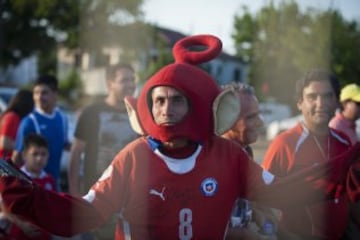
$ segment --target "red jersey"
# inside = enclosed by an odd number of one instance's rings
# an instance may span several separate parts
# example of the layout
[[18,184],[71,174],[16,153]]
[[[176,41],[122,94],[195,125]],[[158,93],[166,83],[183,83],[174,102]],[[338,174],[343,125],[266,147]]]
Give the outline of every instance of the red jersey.
[[234,201],[239,196],[248,197],[247,185],[258,187],[265,185],[263,180],[261,167],[249,160],[245,152],[238,145],[218,137],[214,137],[211,141],[204,144],[192,163],[186,162],[190,166],[187,172],[180,173],[170,169],[172,163],[189,160],[173,160],[162,155],[154,153],[144,137],[135,141],[126,147],[126,150],[119,153],[100,179],[93,187],[86,197],[104,216],[108,216],[114,212],[118,212],[120,217],[115,239],[126,239],[126,236],[131,236],[131,239],[222,239],[224,235]]
[[[329,137],[319,142],[309,131],[304,125],[299,123],[296,127],[284,132],[272,141],[265,155],[263,163],[264,168],[268,170],[277,176],[287,176],[313,165],[317,163],[321,163],[341,154],[348,150],[351,144],[348,138],[335,130],[330,129]],[[348,217],[348,208],[346,196],[343,193],[337,202],[333,198],[320,203],[297,208],[283,209],[283,223],[289,230],[304,236],[315,236],[324,239],[339,239],[342,235],[347,225]]]
[[25,173],[28,177],[32,179],[32,181],[38,185],[39,186],[47,190],[54,191],[56,191],[56,186],[54,177],[44,171],[43,170],[40,174],[40,176],[35,176],[31,173],[26,170],[24,166],[22,166],[21,169],[21,171]]

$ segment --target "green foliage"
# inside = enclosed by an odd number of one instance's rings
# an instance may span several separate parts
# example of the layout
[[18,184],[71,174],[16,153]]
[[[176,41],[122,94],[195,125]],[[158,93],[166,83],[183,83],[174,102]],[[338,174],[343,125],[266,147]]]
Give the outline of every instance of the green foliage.
[[[16,64],[21,60],[31,55],[40,53],[41,56],[46,56],[46,53],[51,52],[59,43],[69,48],[76,48],[82,50],[94,50],[95,52],[102,46],[110,42],[120,43],[122,39],[119,34],[126,35],[121,30],[124,25],[141,20],[142,15],[139,7],[144,0],[128,0],[124,1],[110,0],[102,1],[94,0],[4,0],[0,2],[0,66],[6,66],[10,64]],[[127,34],[126,41],[128,42],[129,37]]]
[[66,101],[73,102],[77,100],[79,95],[82,93],[82,83],[81,78],[77,71],[76,70],[72,70],[64,79],[59,80],[59,91],[61,98],[65,99]]
[[166,44],[164,40],[155,27],[151,29],[150,33],[151,34],[147,36],[152,36],[153,46],[154,44],[153,49],[156,49],[156,53],[151,53],[153,54],[148,61],[147,65],[146,63],[147,68],[139,73],[140,81],[142,83],[146,82],[148,79],[150,77],[161,68],[169,64],[174,62],[174,59],[171,51],[172,50],[167,47],[166,48]]
[[259,94],[260,98],[275,96],[279,101],[288,103],[293,102],[294,85],[296,80],[311,68],[324,68],[334,71],[338,76],[342,84],[357,80],[360,75],[360,66],[357,59],[360,53],[360,34],[358,25],[354,22],[346,22],[336,10],[330,10],[322,11],[310,8],[302,12],[295,1],[285,0],[275,6],[272,1],[253,15],[244,7],[242,13],[235,16],[233,37],[236,47],[237,55],[248,61],[251,67],[250,72],[250,83],[259,89],[266,83],[269,87],[269,93]]

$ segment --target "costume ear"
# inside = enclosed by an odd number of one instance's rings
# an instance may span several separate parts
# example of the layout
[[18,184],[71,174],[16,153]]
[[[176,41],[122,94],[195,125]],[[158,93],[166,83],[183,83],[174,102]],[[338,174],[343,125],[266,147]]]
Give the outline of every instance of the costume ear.
[[129,119],[131,127],[137,134],[141,135],[145,135],[144,132],[144,131],[140,123],[138,118],[136,106],[137,106],[137,99],[133,97],[127,96],[124,99],[125,104]]
[[216,98],[213,104],[214,129],[216,135],[221,135],[232,127],[237,120],[241,110],[240,101],[233,87],[231,87],[222,91]]

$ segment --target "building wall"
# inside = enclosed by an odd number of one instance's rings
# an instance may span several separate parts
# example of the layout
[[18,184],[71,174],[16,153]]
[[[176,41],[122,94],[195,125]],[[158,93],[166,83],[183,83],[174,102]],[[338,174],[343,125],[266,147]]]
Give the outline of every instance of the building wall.
[[38,74],[37,64],[37,60],[36,56],[32,56],[23,60],[16,66],[11,66],[6,69],[2,70],[0,73],[0,83],[4,85],[8,85],[21,86],[29,84],[35,79],[37,78]]

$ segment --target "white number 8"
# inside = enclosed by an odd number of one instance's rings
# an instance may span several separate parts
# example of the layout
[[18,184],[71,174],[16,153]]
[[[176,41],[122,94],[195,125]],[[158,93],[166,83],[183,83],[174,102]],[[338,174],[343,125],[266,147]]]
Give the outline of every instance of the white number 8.
[[179,223],[180,221],[179,228],[179,236],[180,240],[189,240],[191,239],[193,234],[192,231],[192,224],[191,226],[192,220],[192,213],[191,209],[185,208],[183,209],[181,209],[179,213]]

